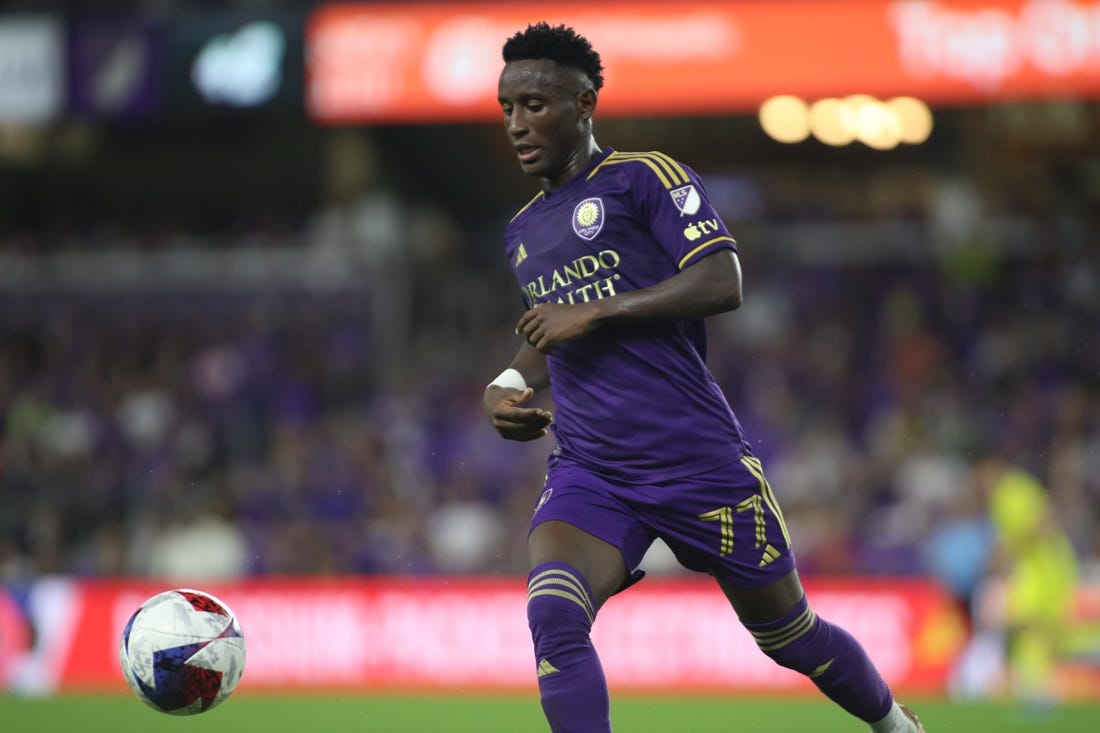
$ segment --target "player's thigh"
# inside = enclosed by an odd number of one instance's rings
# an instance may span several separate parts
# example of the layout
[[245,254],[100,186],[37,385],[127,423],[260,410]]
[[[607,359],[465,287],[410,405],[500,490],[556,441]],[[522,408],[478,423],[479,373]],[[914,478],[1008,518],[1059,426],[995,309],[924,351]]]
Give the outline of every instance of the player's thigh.
[[528,543],[531,570],[547,562],[565,562],[577,569],[592,589],[597,608],[610,596],[635,582],[641,575],[640,571],[631,573],[627,568],[637,568],[655,537],[633,510],[615,496],[617,488],[605,478],[578,466],[557,461],[550,464],[544,489],[538,500],[531,521]]
[[805,595],[796,569],[792,569],[786,576],[766,586],[751,588],[736,587],[727,579],[717,579],[719,585],[742,622],[747,623],[765,623],[779,619],[788,614]]
[[593,602],[597,609],[624,584],[628,576],[626,565],[619,548],[565,521],[551,520],[539,523],[532,530],[528,539],[529,562],[532,569],[549,562],[565,562],[575,568],[586,580],[594,595]]

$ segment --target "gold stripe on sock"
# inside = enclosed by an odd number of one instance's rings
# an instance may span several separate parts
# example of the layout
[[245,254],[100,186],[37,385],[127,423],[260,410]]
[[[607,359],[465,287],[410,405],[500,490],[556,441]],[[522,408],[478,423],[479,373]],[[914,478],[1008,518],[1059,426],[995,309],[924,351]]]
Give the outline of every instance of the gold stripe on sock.
[[578,597],[574,594],[565,591],[552,588],[545,588],[540,590],[534,591],[528,594],[528,601],[536,597],[548,595],[564,598],[574,602],[584,610],[590,624],[594,622],[594,618],[583,600]]
[[551,569],[542,572],[531,578],[528,587],[528,600],[531,596],[531,592],[547,585],[556,585],[564,587],[573,592],[581,599],[588,615],[594,618],[595,610],[590,598],[582,582],[574,575],[565,570]]
[[784,635],[780,636],[771,636],[763,638],[754,634],[758,645],[761,650],[768,651],[777,649],[787,645],[801,637],[811,629],[816,620],[816,616],[810,608],[807,613],[802,614],[796,622],[797,626],[789,625],[783,629]]

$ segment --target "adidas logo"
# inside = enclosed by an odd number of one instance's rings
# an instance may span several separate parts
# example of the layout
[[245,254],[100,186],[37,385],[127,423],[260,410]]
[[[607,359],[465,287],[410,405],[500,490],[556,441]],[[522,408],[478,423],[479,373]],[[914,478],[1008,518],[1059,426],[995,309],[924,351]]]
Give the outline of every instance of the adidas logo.
[[835,657],[827,662],[817,667],[809,676],[812,679],[816,679],[819,677],[831,667],[835,660]]
[[514,267],[518,267],[528,256],[524,244],[520,243],[516,257],[514,263]]
[[544,658],[538,663],[537,673],[537,677],[540,678],[560,672],[557,668],[552,665],[548,659]]
[[771,563],[780,556],[780,552],[770,544],[765,547],[764,556],[757,567],[763,567]]

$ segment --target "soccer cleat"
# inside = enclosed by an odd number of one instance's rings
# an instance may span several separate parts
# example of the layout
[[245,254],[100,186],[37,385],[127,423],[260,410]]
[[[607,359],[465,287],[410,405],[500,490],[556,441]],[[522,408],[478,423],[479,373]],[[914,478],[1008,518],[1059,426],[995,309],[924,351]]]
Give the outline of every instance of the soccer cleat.
[[917,715],[905,706],[899,703],[898,706],[907,718],[912,722],[915,727],[914,729],[915,733],[926,733],[926,732]]

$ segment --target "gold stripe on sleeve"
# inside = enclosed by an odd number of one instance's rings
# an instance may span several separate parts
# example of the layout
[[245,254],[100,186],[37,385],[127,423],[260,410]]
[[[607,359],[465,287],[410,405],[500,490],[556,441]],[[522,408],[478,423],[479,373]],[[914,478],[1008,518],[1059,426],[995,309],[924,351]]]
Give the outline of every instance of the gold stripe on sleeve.
[[670,189],[675,185],[679,185],[687,181],[686,175],[683,175],[682,169],[677,170],[678,166],[676,167],[669,162],[671,159],[656,153],[622,153],[620,157],[624,160],[639,160],[645,162],[652,167],[657,166],[664,174],[662,181],[666,188]]
[[621,154],[617,152],[613,152],[603,161],[596,166],[589,174],[586,178],[586,180],[591,180],[597,173],[600,169],[607,165],[617,162]]
[[615,152],[596,167],[588,176],[586,180],[590,180],[604,165],[611,165],[634,161],[642,162],[652,170],[666,189],[671,188],[671,184],[665,172],[659,163],[648,157],[643,157],[637,154],[624,154]]
[[730,236],[725,235],[708,240],[697,246],[687,253],[678,263],[678,268],[682,270],[685,265],[690,258],[703,249],[717,242],[724,241],[735,242],[734,238]]
[[662,185],[667,189],[686,184],[691,180],[684,168],[677,162],[665,154],[657,151],[647,152],[620,152],[616,151],[594,168],[587,177],[587,181],[594,177],[600,169],[607,165],[614,165],[632,161],[640,162],[648,166],[658,178]]
[[652,155],[665,161],[668,167],[674,171],[673,177],[679,179],[678,182],[684,184],[690,182],[690,178],[682,166],[675,160],[663,152],[657,151],[651,151]]

